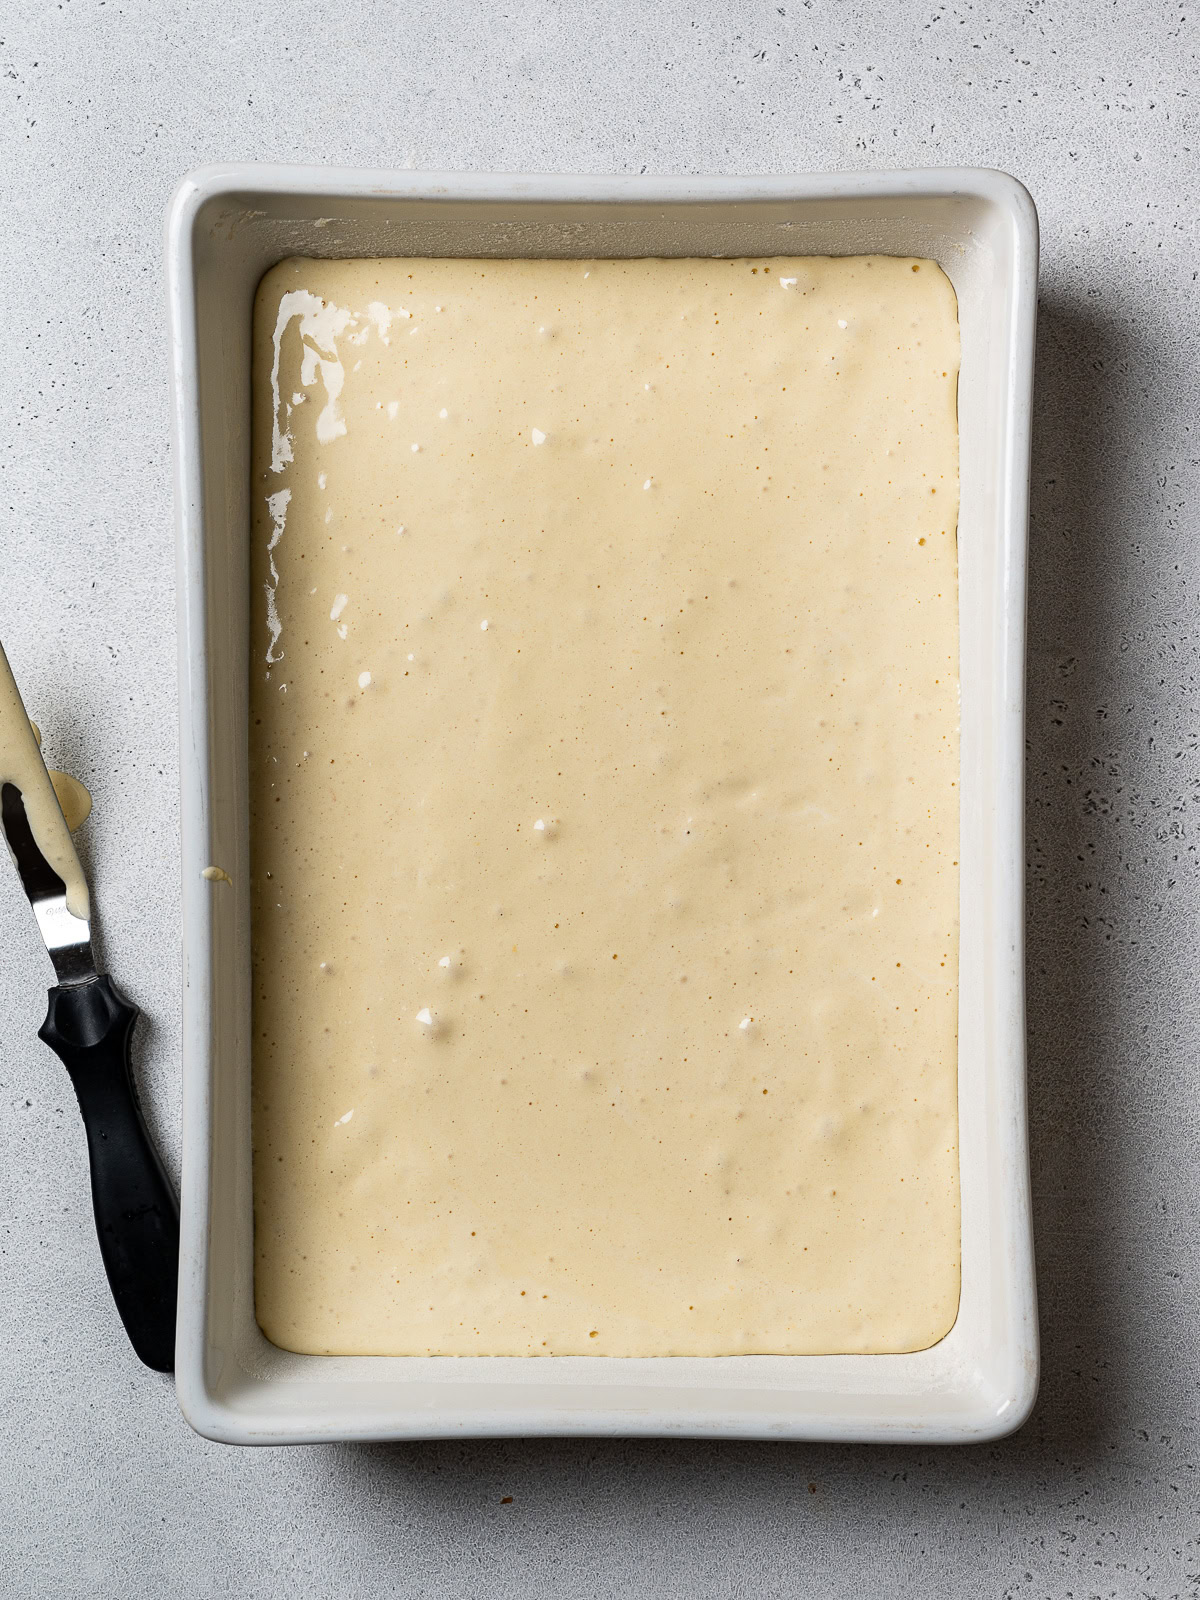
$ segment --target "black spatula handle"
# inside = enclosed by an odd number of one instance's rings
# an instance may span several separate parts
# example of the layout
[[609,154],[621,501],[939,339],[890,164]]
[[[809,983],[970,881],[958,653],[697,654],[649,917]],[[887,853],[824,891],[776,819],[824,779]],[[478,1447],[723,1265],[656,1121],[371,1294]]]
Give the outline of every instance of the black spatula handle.
[[179,1246],[178,1203],[148,1134],[133,1087],[130,1066],[131,1037],[139,1012],[119,992],[106,974],[87,982],[50,988],[48,1014],[38,1036],[58,1054],[70,1074],[87,1132],[95,1220],[101,1252],[115,1303],[136,1353],[146,1365],[161,1372],[173,1371]]

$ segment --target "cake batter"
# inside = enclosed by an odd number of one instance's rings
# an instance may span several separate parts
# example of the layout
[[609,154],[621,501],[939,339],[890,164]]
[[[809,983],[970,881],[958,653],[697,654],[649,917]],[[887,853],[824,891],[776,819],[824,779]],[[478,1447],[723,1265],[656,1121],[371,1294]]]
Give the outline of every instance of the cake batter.
[[255,309],[251,769],[257,1317],[271,1340],[314,1353],[646,1356],[918,1350],[952,1326],[960,1294],[956,1094],[957,816],[957,318],[950,282],[927,260],[846,259],[284,261],[263,279]]

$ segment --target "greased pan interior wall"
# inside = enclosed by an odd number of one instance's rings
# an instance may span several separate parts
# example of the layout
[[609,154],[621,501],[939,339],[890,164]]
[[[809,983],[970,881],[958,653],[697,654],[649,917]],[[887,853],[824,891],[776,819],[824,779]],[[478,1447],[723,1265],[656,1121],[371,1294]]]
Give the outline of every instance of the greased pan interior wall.
[[[184,1414],[203,1434],[235,1442],[586,1433],[948,1441],[994,1437],[1019,1424],[1033,1402],[1037,1367],[1025,1125],[1021,891],[1025,528],[1037,222],[1026,192],[1000,173],[938,172],[813,178],[674,180],[456,177],[237,167],[195,173],[180,186],[167,223],[179,560],[185,984],[183,1242],[177,1383]],[[962,841],[959,1090],[962,1161],[963,1291],[959,1317],[947,1339],[918,1355],[680,1358],[294,1357],[266,1343],[253,1319],[249,1098],[248,863],[246,784],[247,591],[250,305],[261,272],[285,255],[738,255],[874,253],[932,256],[956,285],[962,334],[961,439]],[[234,886],[205,882],[204,865],[228,869]]]

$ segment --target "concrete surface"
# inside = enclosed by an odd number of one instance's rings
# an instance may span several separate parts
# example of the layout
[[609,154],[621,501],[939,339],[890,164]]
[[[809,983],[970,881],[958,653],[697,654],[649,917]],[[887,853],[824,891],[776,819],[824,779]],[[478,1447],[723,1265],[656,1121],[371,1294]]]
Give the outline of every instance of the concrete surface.
[[1165,1597],[1200,1594],[1197,1402],[1200,839],[1200,453],[1197,24],[1190,5],[1031,0],[1021,6],[608,0],[225,5],[213,0],[10,0],[0,20],[0,260],[7,374],[0,396],[0,631],[53,758],[88,781],[98,802],[86,836],[110,967],[146,1012],[139,1066],[167,1151],[178,1150],[175,652],[160,227],[166,196],[188,166],[223,158],[564,171],[739,172],[976,162],[1010,169],[1033,189],[1045,228],[1032,532],[1028,827],[1030,1028],[1034,1172],[1045,1371],[1038,1411],[1018,1437],[989,1448],[942,1450],[632,1443],[515,1443],[235,1452],[190,1435],[168,1384],[137,1368],[108,1301],[92,1233],[80,1129],[62,1068],[36,1040],[49,970],[10,872],[0,873],[0,1284],[0,1595],[155,1600],[165,1596],[944,1596]]

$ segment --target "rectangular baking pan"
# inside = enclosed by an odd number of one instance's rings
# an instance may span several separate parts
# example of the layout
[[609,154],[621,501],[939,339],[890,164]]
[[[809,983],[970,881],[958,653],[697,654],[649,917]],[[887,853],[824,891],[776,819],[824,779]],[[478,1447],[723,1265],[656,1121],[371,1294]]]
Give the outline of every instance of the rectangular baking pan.
[[[183,892],[183,1179],[177,1386],[184,1417],[204,1436],[235,1443],[532,1435],[643,1435],[938,1443],[993,1439],[1021,1425],[1036,1396],[1038,1358],[1027,1152],[1023,956],[1023,754],[1025,590],[1030,413],[1037,278],[1037,217],[1029,194],[1010,176],[982,169],[745,178],[521,177],[234,165],[202,168],[179,184],[166,221],[178,550]],[[293,1355],[268,1343],[254,1319],[250,1088],[250,920],[247,777],[249,456],[252,297],[263,271],[287,255],[576,257],[836,255],[879,252],[936,259],[954,283],[960,311],[961,930],[959,1072],[963,1291],[956,1325],[938,1345],[916,1354],[691,1358],[331,1357]],[[224,867],[233,885],[203,879],[207,865]]]

